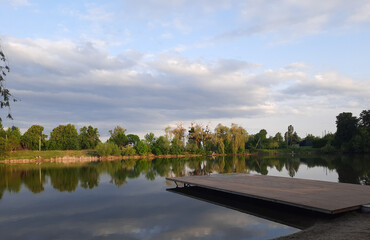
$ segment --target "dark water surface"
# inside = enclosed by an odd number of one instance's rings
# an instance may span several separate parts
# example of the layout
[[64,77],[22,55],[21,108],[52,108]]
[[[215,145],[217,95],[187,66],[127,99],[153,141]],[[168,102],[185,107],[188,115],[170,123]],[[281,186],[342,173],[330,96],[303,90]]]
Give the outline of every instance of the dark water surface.
[[290,157],[220,157],[215,159],[209,158],[139,160],[126,160],[111,162],[100,162],[84,164],[60,164],[44,163],[40,165],[30,164],[0,164],[0,239],[268,239],[293,233],[299,229],[196,199],[165,190],[174,187],[164,179],[168,176],[198,175],[235,172],[260,174],[362,184],[370,184],[370,160],[368,156],[354,156],[308,157]]

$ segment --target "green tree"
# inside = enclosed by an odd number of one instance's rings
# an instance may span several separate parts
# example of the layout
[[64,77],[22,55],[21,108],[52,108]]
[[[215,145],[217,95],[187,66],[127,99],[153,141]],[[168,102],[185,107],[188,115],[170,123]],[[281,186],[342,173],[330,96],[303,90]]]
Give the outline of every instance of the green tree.
[[127,144],[129,144],[133,146],[136,146],[140,140],[139,136],[138,136],[134,134],[128,134],[127,137]]
[[266,148],[271,149],[277,149],[279,146],[279,142],[274,139],[274,138],[270,136],[270,137],[266,139]]
[[278,134],[277,132],[273,138],[274,141],[278,143],[278,147],[281,148],[282,148],[286,147],[286,143],[285,143],[282,135],[279,131]]
[[12,127],[7,129],[6,134],[7,144],[9,144],[9,147],[11,151],[13,151],[18,149],[22,146],[20,145],[21,137],[21,133],[18,127],[12,126]]
[[318,138],[312,135],[313,134],[308,134],[304,139],[304,141],[301,141],[304,143],[300,143],[300,146],[313,146],[313,142]]
[[93,128],[91,125],[87,127],[85,126],[81,128],[80,129],[79,140],[79,144],[82,150],[83,149],[94,149],[100,141],[99,138],[98,128]]
[[231,151],[231,135],[228,127],[223,125],[219,123],[216,127],[215,130],[214,139],[215,143],[217,146],[217,152],[220,154],[230,153],[229,148]]
[[74,125],[70,124],[66,125],[60,125],[52,130],[51,134],[50,132],[49,148],[55,150],[75,150],[79,149],[78,133],[77,130]]
[[280,143],[281,142],[283,142],[283,138],[280,132],[276,133],[274,137],[274,141],[276,141]]
[[111,136],[108,141],[113,142],[117,145],[117,146],[122,147],[126,145],[128,140],[126,134],[125,136],[126,129],[125,129],[120,126],[117,126],[113,129],[115,130],[109,130]]
[[302,139],[298,136],[297,132],[294,132],[291,139],[291,143],[294,144],[298,144],[301,140]]
[[154,149],[155,144],[157,139],[156,138],[154,134],[154,133],[151,132],[147,134],[144,137],[145,141],[148,143],[149,147],[149,151],[152,152]]
[[312,140],[312,147],[315,148],[322,148],[327,145],[331,145],[334,140],[335,136],[333,135],[335,134],[329,133],[322,137],[323,138],[318,137],[314,137]]
[[43,126],[37,125],[32,125],[23,135],[21,138],[21,144],[22,148],[26,149],[37,150],[39,149],[40,139],[41,141],[41,147],[42,149],[45,145],[47,135],[43,134],[44,128]]
[[284,138],[285,136],[285,141],[287,145],[287,146],[291,146],[293,143],[293,141],[294,127],[291,125],[288,126],[288,131],[285,133]]
[[185,134],[186,130],[183,126],[182,123],[178,123],[176,127],[171,129],[171,134],[174,136],[172,137],[177,139],[176,142],[177,142],[176,144],[180,151],[184,148],[185,140]]
[[232,123],[231,126],[231,128],[229,130],[231,135],[232,145],[232,153],[234,154],[242,152],[246,151],[245,150],[245,144],[248,140],[248,134],[246,130],[242,127],[237,125],[237,124]]
[[171,154],[175,154],[177,155],[182,153],[182,141],[181,141],[176,137],[174,137],[171,142],[170,152]]
[[362,148],[362,152],[370,152],[370,110],[364,110],[360,113],[359,122],[359,130],[363,147]]
[[3,156],[7,156],[10,153],[11,149],[9,145],[8,140],[6,135],[6,131],[3,128],[3,126],[0,121],[0,156],[5,157]]
[[206,150],[207,145],[212,139],[212,135],[208,125],[204,127],[200,124],[196,124],[192,123],[189,129],[188,134],[188,145],[189,143],[191,150],[192,148],[195,153],[198,149],[199,150],[204,153],[207,149]]
[[359,126],[363,128],[369,133],[370,133],[370,110],[364,110],[360,113],[359,122]]
[[261,129],[254,137],[256,142],[255,148],[259,148],[264,149],[262,148],[267,148],[267,131],[265,129]]
[[160,155],[165,154],[163,155],[169,154],[170,150],[170,143],[168,139],[164,136],[160,136],[155,143],[153,153],[157,155]]
[[338,115],[336,120],[337,130],[335,134],[335,146],[340,147],[344,144],[348,145],[350,141],[358,132],[358,124],[359,120],[349,112],[343,112]]
[[139,140],[137,143],[137,145],[135,147],[136,150],[139,155],[146,155],[149,151],[149,145],[144,141]]

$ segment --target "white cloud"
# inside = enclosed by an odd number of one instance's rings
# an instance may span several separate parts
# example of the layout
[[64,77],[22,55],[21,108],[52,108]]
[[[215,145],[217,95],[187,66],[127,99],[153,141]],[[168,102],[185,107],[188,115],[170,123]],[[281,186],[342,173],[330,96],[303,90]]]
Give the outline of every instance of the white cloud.
[[368,2],[361,6],[356,9],[350,16],[348,20],[348,24],[364,23],[368,23],[370,20],[370,3]]
[[285,65],[285,69],[289,69],[287,70],[292,69],[311,69],[311,66],[308,65],[302,62],[295,62],[290,64],[286,66]]
[[338,109],[348,108],[357,110],[368,106],[370,102],[369,80],[360,81],[334,72],[315,72],[313,68],[302,62],[294,62],[284,67],[275,69],[266,69],[262,65],[233,59],[222,59],[211,62],[190,59],[179,55],[143,53],[130,49],[114,56],[90,43],[75,43],[71,41],[59,41],[7,38],[4,42],[10,59],[11,71],[8,82],[10,88],[21,101],[12,105],[16,126],[19,122],[21,129],[40,122],[50,126],[68,122],[94,124],[105,134],[117,124],[124,125],[131,132],[146,132],[163,129],[168,124],[177,121],[188,121],[200,119],[216,122],[223,119],[249,119],[280,116],[288,114],[297,115],[316,112],[321,112],[334,107]]
[[289,41],[303,36],[317,34],[329,31],[333,29],[351,26],[360,23],[368,21],[370,19],[368,10],[370,6],[366,0],[353,1],[339,0],[320,1],[318,0],[304,1],[280,0],[278,1],[243,1],[240,7],[240,16],[235,28],[217,36],[216,39],[225,39],[245,37],[256,34],[272,34],[273,40],[284,41]]
[[29,6],[31,5],[28,0],[7,0],[7,2],[9,2],[12,6],[16,7]]
[[83,11],[72,9],[67,7],[62,10],[62,12],[71,16],[76,17],[80,19],[96,23],[101,22],[110,22],[114,20],[115,15],[111,12],[106,10],[104,5],[97,5],[92,3],[90,4],[85,4],[83,10]]

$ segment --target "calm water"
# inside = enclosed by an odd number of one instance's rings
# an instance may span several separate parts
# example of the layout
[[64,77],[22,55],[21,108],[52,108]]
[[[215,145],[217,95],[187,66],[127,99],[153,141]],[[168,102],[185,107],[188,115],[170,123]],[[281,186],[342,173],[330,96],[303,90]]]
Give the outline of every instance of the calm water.
[[39,165],[30,164],[18,165],[0,165],[0,239],[269,239],[299,231],[298,229],[267,220],[237,211],[171,192],[165,190],[173,187],[171,182],[166,182],[165,176],[198,175],[235,172],[260,174],[362,184],[370,184],[370,157],[317,157],[303,158],[291,157],[243,157],[207,159],[203,158],[185,159],[159,159],[151,161],[142,160],[138,161],[129,160],[83,164],[72,164],[66,165],[46,163]]

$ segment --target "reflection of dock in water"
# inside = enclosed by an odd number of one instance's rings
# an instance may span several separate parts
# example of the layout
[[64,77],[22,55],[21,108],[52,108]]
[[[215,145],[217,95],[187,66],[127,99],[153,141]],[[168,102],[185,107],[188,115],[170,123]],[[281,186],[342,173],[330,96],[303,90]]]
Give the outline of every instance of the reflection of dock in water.
[[370,204],[370,187],[361,185],[338,183],[310,180],[259,175],[239,174],[218,174],[209,176],[193,176],[187,177],[165,178],[176,183],[182,183],[186,186],[195,186],[227,193],[239,196],[242,196],[295,207],[318,212],[330,214],[335,214],[360,209],[362,205]]
[[311,212],[306,210],[288,206],[282,206],[276,203],[263,201],[256,199],[228,193],[204,188],[195,186],[188,187],[182,187],[167,189],[168,191],[207,202],[224,207],[228,208],[255,216],[292,227],[299,229],[305,229],[313,225],[317,220],[319,218],[327,217],[328,215],[323,216],[323,214]]

